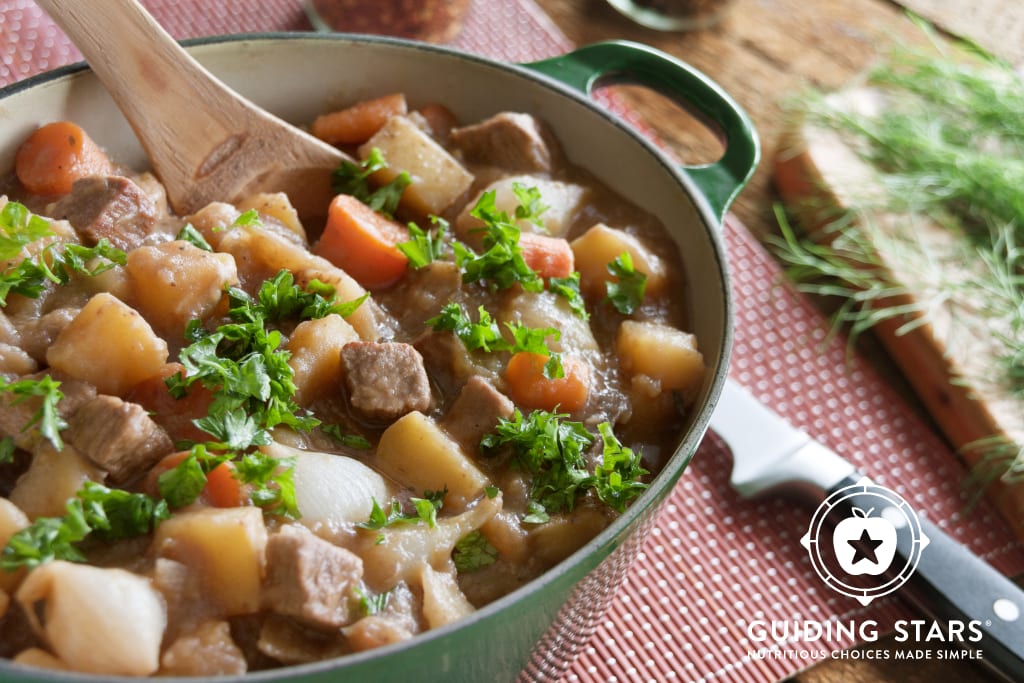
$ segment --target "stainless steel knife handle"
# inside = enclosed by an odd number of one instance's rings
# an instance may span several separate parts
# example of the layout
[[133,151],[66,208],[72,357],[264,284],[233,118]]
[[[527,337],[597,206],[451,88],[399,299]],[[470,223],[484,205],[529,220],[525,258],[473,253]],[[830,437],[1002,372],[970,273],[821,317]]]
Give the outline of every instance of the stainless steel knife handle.
[[[927,547],[922,549],[913,576],[900,590],[899,595],[908,598],[923,611],[939,621],[965,624],[963,646],[982,651],[984,663],[1011,681],[1024,681],[1024,591],[983,560],[926,519],[919,518],[921,531],[928,539]],[[899,566],[915,551],[913,534],[908,525],[897,528],[896,558],[891,566]],[[850,495],[837,504],[847,506],[850,514],[855,506],[863,510],[877,505],[876,497]],[[855,472],[835,485],[829,493],[864,484],[867,480]],[[978,642],[969,642],[979,632]]]

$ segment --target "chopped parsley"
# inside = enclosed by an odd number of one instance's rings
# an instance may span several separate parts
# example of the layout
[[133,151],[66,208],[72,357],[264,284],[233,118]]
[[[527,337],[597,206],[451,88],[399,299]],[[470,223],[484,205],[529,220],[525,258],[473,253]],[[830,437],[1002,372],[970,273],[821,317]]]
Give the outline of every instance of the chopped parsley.
[[7,436],[0,440],[0,465],[4,465],[13,463],[16,449],[15,443],[13,437]]
[[[441,509],[444,497],[447,493],[447,488],[440,491],[427,491],[422,498],[413,497],[409,499],[413,508],[413,513],[406,513],[399,502],[395,500],[390,501],[386,510],[373,498],[371,512],[368,521],[355,525],[360,529],[375,531],[380,531],[386,528],[407,524],[426,523],[431,530],[436,527],[437,512]],[[382,533],[377,536],[376,543],[381,543],[386,539]]]
[[5,261],[17,257],[25,246],[40,239],[54,235],[49,222],[41,217],[31,213],[26,206],[18,202],[8,201],[0,211],[0,261]]
[[644,296],[646,285],[646,274],[635,270],[632,258],[628,252],[624,252],[607,264],[607,271],[617,279],[606,282],[607,298],[618,311],[626,315],[632,314],[641,304]]
[[586,310],[585,301],[580,291],[580,273],[575,271],[565,278],[553,277],[548,279],[548,290],[563,298],[567,301],[570,308],[575,314],[584,320],[588,320],[590,316],[589,312]]
[[547,337],[553,337],[555,341],[560,340],[561,332],[554,328],[531,328],[518,321],[505,322],[505,326],[512,335],[511,343],[503,336],[497,323],[482,305],[478,307],[478,321],[474,323],[459,303],[450,302],[443,307],[440,314],[425,322],[436,331],[452,331],[469,351],[481,350],[486,352],[509,351],[513,353],[524,351],[549,357],[544,368],[544,376],[550,379],[564,376],[560,354],[551,351],[546,342]]
[[343,446],[350,448],[362,450],[371,448],[371,442],[361,435],[346,432],[340,424],[327,424],[321,426],[321,430],[327,434],[334,440]]
[[360,610],[364,616],[372,616],[384,612],[389,604],[391,595],[391,591],[386,591],[375,594],[369,594],[360,587],[356,587],[354,590],[359,602]]
[[646,489],[648,485],[638,480],[649,472],[640,466],[640,455],[629,448],[623,446],[613,432],[611,425],[606,421],[597,426],[603,442],[602,462],[595,469],[595,490],[600,500],[620,513],[625,510],[627,504]]
[[134,537],[150,533],[169,513],[166,502],[155,500],[144,494],[111,489],[94,482],[87,482],[67,504],[65,516],[59,517],[41,517],[11,537],[0,555],[0,568],[11,573],[23,567],[33,568],[55,559],[83,562],[87,559],[75,545],[91,535],[108,540]]
[[208,252],[213,252],[213,248],[199,231],[190,223],[186,223],[177,234],[176,239],[188,242],[198,248]]
[[453,243],[456,261],[462,272],[463,282],[468,283],[486,281],[495,289],[507,289],[518,282],[527,291],[541,291],[544,286],[543,279],[525,262],[519,242],[521,231],[505,212],[496,210],[494,190],[484,192],[469,213],[485,224],[479,230],[483,235],[483,252],[479,254],[460,242]]
[[480,445],[484,452],[492,452],[504,446],[510,447],[517,466],[533,475],[530,494],[531,500],[539,506],[533,513],[568,511],[572,509],[578,496],[593,485],[593,476],[587,468],[584,453],[594,442],[594,438],[580,422],[566,420],[567,415],[535,410],[525,417],[517,407],[511,419],[500,418],[495,431],[485,436]]
[[431,221],[438,227],[433,235],[425,231],[414,223],[409,223],[407,227],[410,233],[410,240],[396,245],[399,250],[408,258],[410,267],[420,269],[439,259],[443,256],[445,247],[444,238],[449,226],[448,222],[438,216],[431,216]]
[[543,203],[540,191],[537,187],[529,187],[517,182],[513,182],[512,189],[519,202],[515,210],[515,216],[517,220],[525,220],[543,229],[544,225],[541,216],[549,207]]
[[461,573],[472,572],[494,563],[497,559],[498,551],[479,530],[475,530],[456,543],[453,551],[452,558],[457,570]]
[[[23,259],[0,272],[0,306],[6,305],[8,295],[13,293],[32,298],[38,297],[44,289],[47,281],[57,284],[67,284],[73,273],[94,276],[127,262],[125,252],[112,246],[108,240],[102,238],[94,248],[72,243],[52,243],[44,247],[38,254]],[[42,238],[55,236],[49,222],[44,218],[34,215],[22,204],[12,201],[6,203],[0,211],[0,261],[9,261],[18,257],[26,246]]]
[[258,451],[244,455],[240,460],[234,460],[236,478],[243,484],[251,485],[249,494],[253,503],[271,513],[295,518],[299,517],[294,481],[294,458],[276,458]]
[[308,288],[304,289],[296,284],[292,272],[282,269],[272,278],[262,283],[255,299],[238,287],[228,287],[228,293],[232,308],[229,315],[236,320],[256,322],[260,321],[275,322],[290,318],[297,318],[301,320],[322,318],[334,313],[348,318],[368,297],[368,293],[354,300],[345,302],[335,302],[335,287],[314,279],[310,282]]
[[381,151],[377,148],[372,148],[367,158],[359,162],[344,160],[332,173],[332,187],[336,193],[354,196],[372,209],[392,218],[395,213],[404,190],[412,181],[408,173],[404,171],[400,172],[392,181],[376,189],[371,188],[370,178],[374,173],[389,167]]
[[61,451],[64,445],[59,432],[67,426],[67,422],[59,415],[58,405],[64,394],[60,390],[60,382],[47,375],[36,380],[24,379],[9,383],[0,375],[0,391],[15,395],[10,405],[16,405],[32,398],[40,398],[40,405],[21,430],[26,431],[38,425],[40,435],[51,443],[55,450]]
[[171,507],[177,508],[189,505],[199,497],[207,483],[207,473],[211,468],[203,465],[208,463],[206,450],[201,444],[193,447],[187,456],[173,468],[161,473],[158,477],[158,489],[161,495]]
[[537,410],[525,417],[517,407],[511,419],[500,418],[496,430],[482,438],[481,449],[487,454],[504,447],[510,448],[516,465],[533,476],[527,513],[522,520],[528,523],[543,523],[549,520],[551,513],[571,511],[578,497],[592,489],[601,501],[620,512],[628,503],[648,486],[637,480],[648,472],[639,466],[640,456],[620,444],[607,421],[597,426],[603,442],[603,458],[593,474],[589,471],[584,454],[596,440],[582,423],[566,420],[566,415]]
[[161,475],[161,493],[177,507],[195,500],[206,484],[206,475],[222,461],[232,460],[235,478],[247,486],[251,501],[271,513],[298,518],[291,461],[248,451],[271,442],[270,429],[281,424],[305,432],[321,424],[315,417],[301,412],[294,399],[296,388],[287,350],[280,349],[283,334],[267,325],[281,320],[318,318],[333,313],[349,316],[366,298],[340,304],[334,303],[334,288],[314,281],[309,291],[296,286],[292,274],[284,270],[262,284],[255,298],[237,287],[228,287],[230,322],[209,333],[198,320],[190,322],[185,335],[192,342],[178,354],[185,371],[165,380],[173,397],[183,397],[195,382],[214,393],[207,416],[194,420],[196,426],[213,437],[213,442],[192,445],[194,460],[187,458],[172,470]]

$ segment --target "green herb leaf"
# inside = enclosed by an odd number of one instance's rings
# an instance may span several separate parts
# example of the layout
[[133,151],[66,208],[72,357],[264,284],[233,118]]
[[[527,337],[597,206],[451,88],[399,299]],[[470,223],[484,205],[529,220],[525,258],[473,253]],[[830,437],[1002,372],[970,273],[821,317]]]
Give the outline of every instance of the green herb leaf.
[[623,446],[613,432],[611,424],[603,421],[597,426],[603,442],[602,462],[595,468],[595,490],[600,500],[619,512],[623,512],[630,501],[647,489],[647,484],[638,480],[649,472],[640,466],[641,459],[639,454]]
[[54,235],[48,221],[31,213],[26,206],[18,202],[8,201],[0,211],[0,261],[6,261],[17,257],[25,246],[40,239]]
[[350,448],[363,450],[371,448],[371,443],[363,436],[356,434],[347,433],[341,425],[337,424],[320,425],[322,430],[343,446]]
[[584,320],[588,320],[590,315],[586,308],[585,301],[580,291],[580,272],[574,271],[568,277],[562,278],[553,277],[548,279],[548,290],[565,299],[566,299],[571,310],[578,316]]
[[9,382],[0,375],[0,392],[6,392],[14,395],[11,405],[16,405],[32,398],[40,398],[40,404],[27,423],[22,427],[22,431],[26,431],[37,425],[41,436],[49,441],[56,451],[61,451],[64,446],[59,432],[68,426],[66,422],[59,414],[58,405],[64,395],[59,389],[60,383],[48,374],[37,380],[28,379]]
[[495,204],[495,190],[484,192],[470,211],[471,215],[483,221],[484,225],[479,231],[483,233],[483,253],[479,254],[460,242],[453,243],[457,264],[462,271],[463,281],[469,283],[486,280],[496,289],[507,289],[518,282],[526,291],[541,291],[544,286],[543,280],[524,260],[519,243],[521,231],[505,212],[497,211]]
[[297,519],[300,517],[295,494],[294,479],[294,458],[276,458],[260,452],[245,454],[240,460],[235,461],[235,476],[243,484],[253,485],[249,495],[255,505],[265,508],[270,513]]
[[75,545],[93,534],[98,538],[112,540],[137,536],[152,532],[161,521],[169,516],[166,502],[155,500],[143,494],[111,489],[94,482],[87,482],[66,507],[66,514],[62,517],[41,517],[12,536],[0,555],[0,568],[11,573],[23,567],[32,568],[55,559],[83,562],[87,559]]
[[186,223],[178,233],[176,239],[188,242],[198,248],[208,252],[213,252],[213,248],[199,231],[190,223]]
[[0,440],[0,465],[4,465],[13,463],[16,449],[15,443],[13,437],[7,436]]
[[357,163],[347,160],[342,162],[332,175],[332,186],[335,192],[354,196],[372,209],[393,218],[405,188],[412,182],[408,172],[402,171],[390,182],[376,189],[371,188],[370,177],[378,171],[389,167],[379,148],[372,148],[366,159]]
[[452,558],[457,570],[461,573],[472,572],[494,563],[498,556],[498,551],[479,530],[475,530],[458,541],[453,550]]
[[540,216],[550,207],[543,203],[541,193],[537,187],[529,187],[517,182],[513,182],[512,189],[519,202],[515,210],[516,219],[528,221],[541,228],[545,227]]
[[184,507],[194,502],[202,492],[207,482],[206,473],[199,460],[194,450],[176,466],[158,475],[158,489],[161,495],[171,507]]
[[631,256],[628,252],[624,252],[607,265],[607,271],[617,279],[606,282],[607,298],[618,311],[626,315],[632,314],[641,304],[644,296],[646,285],[646,274],[635,270]]
[[511,448],[516,465],[533,475],[530,498],[540,506],[529,513],[531,518],[539,520],[541,513],[572,510],[577,497],[593,486],[597,479],[588,471],[583,454],[594,443],[594,438],[580,422],[566,420],[566,415],[537,410],[525,417],[517,408],[512,419],[500,419],[495,431],[485,436],[480,445],[485,454],[506,446]]
[[358,598],[361,613],[365,616],[372,616],[382,613],[386,609],[391,597],[391,591],[385,591],[375,594],[369,594],[360,587],[355,587],[355,593]]
[[94,482],[86,482],[76,495],[82,502],[85,520],[95,535],[101,539],[114,540],[139,536],[152,532],[159,522],[170,517],[166,501],[157,501],[142,493],[133,493],[118,489],[112,489]]
[[436,216],[431,216],[431,221],[438,227],[433,235],[426,232],[414,223],[409,223],[407,227],[411,236],[410,240],[396,245],[399,250],[408,258],[410,267],[420,269],[441,258],[444,253],[444,237],[449,227],[448,221]]

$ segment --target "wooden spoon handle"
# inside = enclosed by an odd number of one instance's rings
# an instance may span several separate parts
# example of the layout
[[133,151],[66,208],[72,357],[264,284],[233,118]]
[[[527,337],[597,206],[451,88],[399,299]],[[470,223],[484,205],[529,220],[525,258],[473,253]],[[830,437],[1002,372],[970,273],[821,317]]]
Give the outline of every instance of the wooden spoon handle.
[[[192,178],[192,174],[217,158],[217,150],[231,144],[235,134],[251,114],[250,108],[181,48],[161,26],[134,0],[104,0],[100,2],[79,2],[75,0],[38,0],[38,4],[58,23],[80,50],[125,115],[150,158],[161,160],[163,167],[158,170],[164,182],[173,184],[173,177]],[[191,101],[197,103],[197,107],[184,110],[183,105]],[[216,108],[205,106],[212,102],[219,103]]]
[[216,200],[231,201],[253,191],[286,191],[301,214],[323,214],[330,197],[330,172],[345,156],[338,150],[265,112],[221,83],[172,39],[136,0],[104,0],[100,2],[73,0],[38,0],[40,4],[78,46],[131,125],[165,188],[172,207],[181,214],[191,213]]

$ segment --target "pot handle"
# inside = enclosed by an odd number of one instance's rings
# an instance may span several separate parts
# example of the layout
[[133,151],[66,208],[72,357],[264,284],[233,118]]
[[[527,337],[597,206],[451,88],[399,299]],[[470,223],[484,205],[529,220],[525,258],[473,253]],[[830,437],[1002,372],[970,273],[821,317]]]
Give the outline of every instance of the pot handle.
[[752,176],[760,157],[759,139],[747,114],[720,86],[700,71],[668,54],[648,46],[628,41],[607,41],[586,46],[564,55],[522,65],[527,68],[551,77],[589,96],[599,81],[632,83],[649,87],[667,96],[706,123],[722,140],[725,150],[723,156],[715,163],[692,166],[684,165],[680,168],[693,182],[704,196],[719,221],[723,220],[727,209]]

